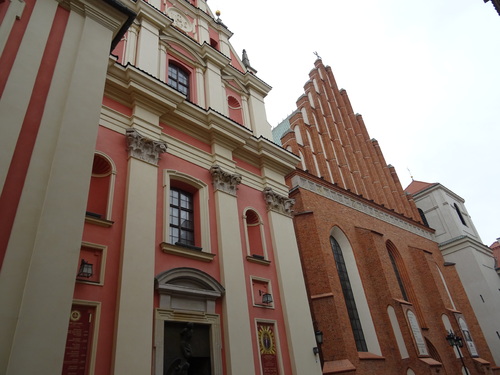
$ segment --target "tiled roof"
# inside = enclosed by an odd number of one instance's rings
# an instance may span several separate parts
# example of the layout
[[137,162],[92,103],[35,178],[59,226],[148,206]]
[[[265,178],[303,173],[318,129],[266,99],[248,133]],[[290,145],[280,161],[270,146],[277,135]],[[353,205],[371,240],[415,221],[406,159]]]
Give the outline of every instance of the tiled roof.
[[418,193],[425,189],[426,189],[437,184],[438,183],[430,183],[419,181],[414,180],[406,187],[405,192],[413,195]]

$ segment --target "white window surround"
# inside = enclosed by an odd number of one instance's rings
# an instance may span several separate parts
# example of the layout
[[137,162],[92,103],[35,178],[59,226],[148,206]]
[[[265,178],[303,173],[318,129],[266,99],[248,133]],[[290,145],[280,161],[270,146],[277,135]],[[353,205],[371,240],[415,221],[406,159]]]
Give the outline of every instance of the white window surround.
[[[441,317],[443,324],[447,333],[449,333],[453,331],[453,327],[452,326],[449,318],[448,315],[444,314],[442,314]],[[459,347],[455,346],[453,346],[454,354],[455,352],[455,357],[458,358],[462,355],[463,355],[462,352]],[[460,354],[459,352],[460,350]]]
[[154,375],[163,375],[164,327],[166,321],[205,324],[210,325],[210,343],[212,374],[222,374],[222,342],[220,316],[215,313],[215,300],[221,298],[225,291],[221,284],[211,276],[197,269],[184,267],[169,270],[155,276],[155,288],[160,295],[159,307],[155,311],[155,364]]
[[455,310],[456,310],[456,305],[455,307],[454,301],[448,288],[447,283],[441,271],[441,270],[437,264],[435,264],[436,267],[439,275],[446,291],[448,297],[450,301],[452,309]]
[[260,366],[262,370],[262,363],[260,354],[260,350],[258,336],[258,323],[273,325],[275,342],[277,350],[278,368],[279,371],[278,374],[281,375],[283,374],[284,367],[281,353],[280,336],[276,320],[262,319],[257,318],[254,322],[255,326],[255,332],[257,337],[256,341],[257,345],[256,349],[258,354]]
[[304,144],[301,132],[300,126],[296,125],[293,129],[293,132],[294,130],[296,140],[299,145],[304,145]]
[[347,270],[358,313],[360,319],[368,350],[371,353],[381,356],[382,354],[371,314],[364,290],[359,272],[350,242],[340,228],[335,226],[331,231],[329,235],[333,236],[341,247]]
[[100,266],[99,281],[98,283],[87,281],[83,279],[76,279],[76,283],[81,283],[95,285],[100,285],[100,286],[104,285],[105,269],[106,265],[107,247],[107,246],[88,242],[84,241],[82,241],[81,247],[89,248],[93,249],[97,251],[101,251]]
[[116,174],[117,174],[116,165],[110,157],[104,153],[100,151],[95,151],[93,155],[98,155],[104,159],[109,163],[110,167],[110,172],[103,174],[92,174],[92,177],[102,178],[105,177],[110,176],[109,186],[105,216],[105,220],[94,218],[86,215],[86,221],[91,222],[98,225],[105,226],[111,226],[112,222],[112,210],[114,197]]
[[[254,209],[250,207],[245,208],[242,217],[246,244],[247,256],[251,257],[253,254],[251,253],[250,244],[247,226],[259,226],[260,238],[261,243],[264,257],[264,259],[268,260],[267,246],[266,246],[264,226],[262,219],[259,213]],[[246,213],[251,210],[258,218],[259,223],[255,224],[248,224],[246,220],[247,216]]]
[[189,185],[193,187],[197,190],[199,205],[199,212],[195,212],[195,216],[199,216],[201,242],[202,252],[207,253],[211,253],[209,219],[209,211],[208,204],[209,198],[208,189],[208,185],[202,181],[184,173],[174,170],[166,169],[164,172],[164,179],[163,183],[164,193],[164,208],[163,212],[164,218],[163,239],[163,243],[168,244],[169,240],[169,231],[170,223],[169,206],[170,188],[172,184],[172,181],[178,181]]
[[[254,307],[266,308],[270,309],[274,309],[274,296],[271,281],[268,279],[260,277],[254,276],[250,276],[250,283],[252,290],[252,302]],[[271,294],[272,298],[273,298],[273,302],[268,305],[265,305],[261,303],[258,303],[258,301],[255,301],[255,296],[253,292],[253,288],[254,282],[255,280],[257,283],[266,284],[267,286],[267,293]]]
[[396,314],[394,308],[390,305],[388,305],[387,310],[387,311],[396,340],[400,354],[400,355],[402,359],[409,358],[409,354],[406,347],[400,326],[399,325]]

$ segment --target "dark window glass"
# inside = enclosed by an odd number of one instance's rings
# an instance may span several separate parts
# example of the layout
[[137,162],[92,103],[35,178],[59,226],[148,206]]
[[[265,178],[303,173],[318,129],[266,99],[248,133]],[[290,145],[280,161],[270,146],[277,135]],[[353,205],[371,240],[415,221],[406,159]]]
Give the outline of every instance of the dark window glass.
[[425,226],[429,227],[429,225],[425,215],[422,209],[418,208],[418,211],[423,222]]
[[349,279],[347,270],[342,251],[340,246],[334,237],[330,237],[331,246],[336,264],[348,313],[357,349],[360,352],[366,352],[368,351],[361,324],[354,297]]
[[168,85],[185,95],[189,97],[189,76],[188,72],[178,66],[174,64],[170,64],[168,68]]
[[194,224],[193,201],[193,195],[187,192],[174,188],[170,190],[170,243],[174,244],[177,243],[194,246]]
[[405,288],[403,283],[394,257],[392,253],[390,251],[388,252],[392,265],[394,271],[400,288],[402,295],[402,296],[405,301],[409,301]]
[[457,204],[455,203],[454,202],[454,207],[461,222],[464,226],[468,226],[467,225],[463,217]]

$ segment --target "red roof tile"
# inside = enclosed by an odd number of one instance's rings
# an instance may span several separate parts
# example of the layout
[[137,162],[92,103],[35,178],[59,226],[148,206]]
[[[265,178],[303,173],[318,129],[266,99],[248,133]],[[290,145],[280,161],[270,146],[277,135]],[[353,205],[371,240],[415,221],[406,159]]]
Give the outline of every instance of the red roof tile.
[[434,185],[436,185],[436,183],[430,183],[419,181],[414,180],[406,187],[405,192],[413,195],[418,193],[423,190]]

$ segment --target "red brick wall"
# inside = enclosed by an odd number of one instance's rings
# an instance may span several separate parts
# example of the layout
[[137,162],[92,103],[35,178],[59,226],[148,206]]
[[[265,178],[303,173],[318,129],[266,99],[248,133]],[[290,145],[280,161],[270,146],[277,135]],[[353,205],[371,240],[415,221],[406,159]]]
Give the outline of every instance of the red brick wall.
[[[422,328],[422,334],[438,351],[447,374],[460,374],[459,361],[445,340],[446,332],[441,316],[447,314],[456,333],[459,329],[448,296],[435,265],[439,266],[445,278],[456,307],[465,317],[481,357],[494,363],[455,269],[443,266],[444,261],[436,243],[428,239],[305,189],[299,188],[292,190],[291,197],[296,199],[294,222],[313,318],[318,329],[324,331],[324,343],[321,350],[325,362],[347,359],[357,368],[356,374],[405,374],[409,366],[417,373],[432,373],[430,366],[419,359],[403,310],[407,304],[400,302],[402,295],[387,251],[387,240],[391,241],[399,254],[400,260],[399,268],[407,291],[410,302]],[[352,247],[384,359],[360,359],[355,344],[329,239],[333,226],[339,227],[347,237]],[[410,358],[401,359],[387,312],[388,304],[394,307]],[[343,193],[346,197],[362,202],[398,218],[404,217],[326,182],[304,172],[298,171],[293,174],[298,174],[326,187]],[[478,373],[468,353],[464,347],[465,363],[472,374]],[[417,222],[412,223],[418,228],[425,228]]]

